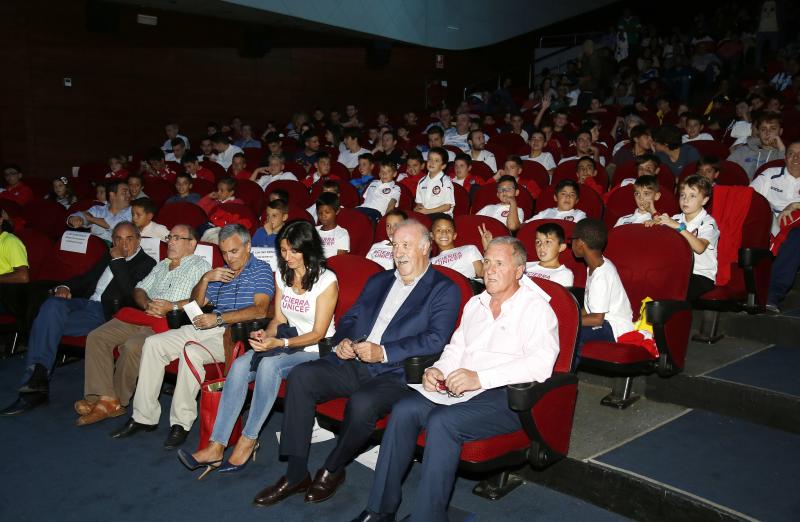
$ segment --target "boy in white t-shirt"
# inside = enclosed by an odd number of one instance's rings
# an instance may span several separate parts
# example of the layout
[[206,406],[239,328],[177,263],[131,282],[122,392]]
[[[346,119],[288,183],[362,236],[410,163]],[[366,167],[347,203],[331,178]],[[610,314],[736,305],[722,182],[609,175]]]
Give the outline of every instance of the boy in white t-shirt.
[[336,217],[340,208],[338,195],[326,192],[320,194],[316,204],[316,208],[318,219],[320,224],[316,227],[322,241],[325,258],[329,258],[339,254],[345,254],[349,252],[350,246],[350,239],[348,231],[336,224]]
[[[336,195],[338,200],[340,188],[337,181],[331,179],[327,179],[322,182],[321,194],[326,193],[331,193]],[[306,209],[306,210],[312,217],[314,223],[317,223],[318,219],[317,212],[317,204],[316,202]]]
[[431,231],[434,240],[440,250],[440,254],[431,259],[432,264],[449,267],[470,279],[483,278],[483,256],[477,246],[471,244],[457,247],[454,241],[457,236],[453,217],[442,213],[432,222]]
[[576,257],[583,258],[587,265],[587,276],[581,320],[580,345],[593,341],[614,342],[622,335],[633,330],[632,318],[633,314],[630,303],[616,268],[612,262],[602,255],[607,242],[607,232],[604,224],[600,220],[586,219],[576,225],[572,245],[573,252]]
[[553,223],[545,223],[536,229],[535,251],[539,261],[526,262],[526,276],[531,277],[536,277],[553,281],[565,287],[572,287],[574,280],[574,275],[570,269],[560,263],[559,254],[567,248],[564,229],[560,225]]
[[717,245],[720,234],[716,221],[704,208],[712,193],[712,184],[707,178],[697,175],[691,175],[681,182],[679,189],[679,204],[683,212],[670,217],[666,214],[662,214],[647,222],[644,226],[663,225],[668,226],[679,232],[689,244],[694,254],[694,265],[687,294],[687,300],[691,301],[714,288],[718,264],[717,257]]
[[512,232],[519,229],[524,218],[522,209],[517,206],[516,198],[519,194],[517,181],[512,175],[503,175],[497,181],[497,196],[501,203],[495,204],[487,205],[478,211],[477,215],[492,217],[504,224]]
[[579,200],[580,189],[579,185],[576,181],[569,179],[564,179],[557,184],[555,190],[554,199],[557,205],[555,207],[547,209],[536,214],[525,222],[528,222],[539,219],[561,219],[569,221],[578,222],[586,218],[586,214],[575,207]]
[[285,166],[283,156],[279,154],[272,154],[268,160],[268,166],[256,168],[251,174],[250,179],[257,182],[262,189],[266,190],[269,184],[274,181],[283,180],[297,180],[296,176],[290,172],[284,172]]
[[387,270],[395,269],[393,257],[393,234],[398,225],[403,221],[407,219],[407,214],[401,210],[396,208],[386,212],[385,221],[387,240],[375,243],[371,247],[366,256],[366,258],[371,260],[377,263]]
[[653,218],[657,213],[655,207],[655,202],[659,200],[661,195],[657,177],[646,175],[637,178],[634,184],[634,197],[637,208],[633,213],[620,217],[615,224],[614,227],[630,224],[643,224]]
[[363,200],[363,204],[355,209],[370,217],[375,223],[389,211],[393,209],[399,203],[401,192],[400,187],[396,184],[395,179],[397,172],[397,167],[395,162],[390,159],[385,159],[380,162],[379,180],[372,181],[367,187],[364,193]]
[[524,161],[535,161],[539,163],[547,170],[549,175],[551,178],[556,167],[556,164],[551,153],[543,150],[546,144],[546,138],[544,133],[540,130],[534,130],[531,134],[528,142],[530,147],[530,153],[520,158]]
[[446,149],[435,147],[429,151],[427,162],[428,174],[420,179],[417,187],[414,210],[419,213],[428,214],[444,213],[452,216],[455,202],[452,180],[443,172],[448,158]]

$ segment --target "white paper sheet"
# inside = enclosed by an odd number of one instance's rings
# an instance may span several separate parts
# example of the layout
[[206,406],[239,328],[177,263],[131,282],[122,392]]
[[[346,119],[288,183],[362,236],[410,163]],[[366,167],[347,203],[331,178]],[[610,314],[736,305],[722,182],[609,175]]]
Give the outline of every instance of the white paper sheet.
[[273,272],[275,272],[278,270],[276,249],[271,247],[252,247],[251,252],[256,259],[263,261],[269,264]]
[[[317,443],[326,441],[335,438],[335,434],[332,432],[321,427],[315,419],[314,425],[312,431],[311,443]],[[275,435],[279,443],[281,439],[281,433],[279,430]]]
[[452,397],[445,393],[433,392],[426,391],[421,384],[407,384],[409,387],[414,389],[420,393],[429,400],[437,404],[446,405],[452,405],[461,403],[469,400],[483,392],[483,389],[464,393],[463,396],[458,398]]
[[63,233],[60,248],[63,251],[85,254],[87,250],[89,238],[91,234],[87,232],[76,231],[68,230]]
[[355,460],[365,466],[373,470],[375,470],[377,464],[378,456],[379,458],[380,445],[378,445],[359,455]]
[[198,304],[194,301],[190,301],[190,302],[184,305],[183,309],[187,316],[192,322],[196,316],[204,314]]
[[213,260],[213,248],[216,248],[209,245],[203,245],[197,244],[194,254],[204,258],[208,262],[210,266],[214,267]]
[[160,260],[160,245],[161,241],[157,238],[147,237],[141,237],[141,246],[142,250],[157,262],[161,261]]

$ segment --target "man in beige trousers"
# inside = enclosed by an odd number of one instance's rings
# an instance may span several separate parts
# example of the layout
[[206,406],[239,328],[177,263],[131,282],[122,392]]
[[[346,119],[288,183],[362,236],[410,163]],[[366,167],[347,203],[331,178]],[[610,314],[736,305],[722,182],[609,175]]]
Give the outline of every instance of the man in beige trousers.
[[[75,402],[75,410],[80,415],[76,422],[79,427],[124,414],[135,389],[143,346],[146,338],[155,334],[150,326],[130,323],[114,318],[92,331],[87,337],[85,359],[85,399]],[[211,267],[205,259],[194,254],[197,243],[195,231],[187,225],[175,225],[167,237],[167,257],[156,265],[147,277],[138,283],[132,295],[136,305],[148,315],[156,319],[165,317],[169,311],[180,309],[189,301],[193,287]],[[119,347],[119,359],[114,364],[114,347]]]

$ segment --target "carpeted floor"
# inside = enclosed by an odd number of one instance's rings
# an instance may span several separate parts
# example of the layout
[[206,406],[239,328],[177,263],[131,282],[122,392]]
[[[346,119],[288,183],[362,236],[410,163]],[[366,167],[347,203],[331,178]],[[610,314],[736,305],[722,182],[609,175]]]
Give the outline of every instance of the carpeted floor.
[[[212,475],[201,483],[177,461],[174,451],[165,451],[162,445],[167,433],[166,420],[170,397],[162,397],[162,424],[155,433],[143,433],[126,440],[112,440],[107,434],[125,421],[124,417],[81,428],[75,427],[72,403],[82,396],[83,363],[79,362],[59,368],[52,383],[50,404],[22,416],[0,419],[0,437],[3,441],[2,484],[0,488],[0,521],[108,521],[261,520],[302,521],[311,520],[346,521],[359,514],[366,504],[373,472],[357,462],[349,465],[347,482],[330,501],[317,505],[306,505],[300,495],[271,508],[256,508],[251,503],[253,496],[263,487],[275,481],[284,472],[284,464],[278,461],[276,432],[280,429],[280,414],[274,414],[263,431],[258,459],[239,474],[228,476]],[[478,520],[528,521],[533,520],[623,520],[619,516],[574,498],[531,484],[526,484],[498,502],[491,502],[470,494],[475,482],[459,479],[451,504],[465,511],[476,513]],[[14,400],[23,362],[19,358],[0,361],[0,404],[4,406]],[[406,498],[399,514],[404,515],[409,512],[418,478],[419,466],[414,466],[406,482]],[[334,441],[327,441],[312,446],[312,472],[321,464]],[[197,446],[198,430],[194,428],[185,447],[191,449]]]
[[683,490],[761,520],[780,521],[796,521],[800,512],[800,500],[796,492],[800,477],[800,436],[704,411],[696,410],[595,459]]
[[800,366],[800,347],[773,346],[718,369],[704,376],[734,382],[800,397],[800,381],[797,377],[797,370]]

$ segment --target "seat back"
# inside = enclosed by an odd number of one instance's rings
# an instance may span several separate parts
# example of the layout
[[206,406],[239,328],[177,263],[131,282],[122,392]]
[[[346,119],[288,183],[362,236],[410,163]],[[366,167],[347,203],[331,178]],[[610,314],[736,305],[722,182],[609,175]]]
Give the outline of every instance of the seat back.
[[[585,212],[587,216],[596,219],[602,219],[604,210],[604,206],[600,195],[593,190],[587,187],[583,187],[580,191],[580,195],[576,208]],[[555,185],[552,185],[543,190],[536,202],[535,213],[557,206],[554,198],[555,192]]]
[[723,143],[713,140],[698,140],[687,143],[696,149],[701,156],[713,156],[721,159],[727,157],[730,153],[729,149]]
[[243,151],[246,161],[246,165],[247,170],[252,171],[258,167],[263,156],[263,148],[244,148]]
[[550,296],[549,303],[557,318],[558,322],[559,346],[559,353],[554,366],[554,373],[568,373],[574,371],[575,353],[580,325],[580,307],[572,293],[557,283],[539,278],[531,278],[535,283]]
[[[634,196],[635,187],[632,183],[623,187],[619,187],[609,194],[605,209],[604,220],[608,228],[613,228],[620,217],[633,213],[637,207]],[[659,200],[655,202],[656,210],[660,213],[666,213],[671,216],[681,212],[676,197],[671,191],[667,190],[662,187],[661,190]]]
[[244,203],[251,211],[256,216],[260,216],[266,207],[266,199],[264,191],[257,183],[248,179],[243,180],[237,180],[235,192],[235,196],[244,202]]
[[784,159],[773,160],[769,161],[758,167],[754,174],[753,179],[759,176],[764,171],[771,168],[779,167],[783,167],[786,163]]
[[67,210],[60,204],[52,200],[36,199],[32,199],[22,210],[25,222],[27,227],[42,232],[52,239],[59,238],[66,227],[66,221],[68,214]]
[[534,181],[542,190],[550,184],[550,177],[546,168],[539,162],[531,160],[527,160],[523,162],[522,172],[520,176],[521,179]]
[[160,208],[157,215],[157,222],[170,229],[176,225],[181,224],[189,225],[195,229],[208,221],[208,217],[203,209],[194,203],[184,202],[181,201],[167,204]]
[[15,233],[25,246],[27,253],[30,280],[38,280],[47,261],[53,250],[53,243],[51,239],[41,231],[31,228],[25,228],[15,232]]
[[472,175],[484,181],[487,181],[493,177],[494,173],[488,165],[481,161],[474,160],[471,165],[470,172]]
[[455,206],[453,210],[454,216],[468,214],[470,210],[470,200],[468,192],[460,185],[453,183]]
[[214,174],[215,183],[221,179],[227,176],[225,169],[218,163],[213,161],[204,161],[199,164],[210,171]]
[[340,254],[327,259],[327,265],[337,276],[339,288],[339,294],[334,313],[336,323],[353,305],[361,293],[368,279],[374,275],[383,271],[382,267],[376,263],[361,256],[350,254]]
[[216,185],[210,181],[206,179],[198,178],[192,179],[192,192],[196,193],[202,197],[216,190]]
[[461,216],[456,216],[455,221],[457,236],[454,243],[458,246],[462,246],[471,244],[477,247],[484,254],[484,250],[479,230],[479,226],[483,225],[492,233],[493,237],[508,236],[510,234],[507,228],[499,221],[491,217],[474,215],[465,215]]
[[[302,208],[291,206],[288,211],[287,222],[297,220],[301,220],[306,221],[311,224],[316,225],[313,218],[310,213],[306,210]],[[262,215],[262,223],[266,220]]]
[[432,265],[435,270],[448,277],[458,286],[460,294],[460,304],[456,327],[459,325],[465,305],[474,295],[473,289],[467,278],[458,272],[448,267],[437,265]]
[[[720,163],[720,171],[716,183],[720,185],[748,186],[750,182],[747,174],[741,166],[734,162],[723,159]],[[693,162],[685,167],[678,179],[678,185],[688,176],[696,173],[698,167],[697,162]]]
[[166,180],[152,177],[146,177],[144,180],[144,184],[143,189],[150,199],[155,203],[157,207],[161,207],[168,198],[175,194],[174,185]]
[[278,189],[286,191],[289,197],[289,203],[290,207],[306,209],[311,206],[314,201],[311,197],[307,188],[301,182],[293,180],[278,180],[270,183],[264,193],[265,197],[269,200],[269,195],[274,191]]
[[[339,197],[341,207],[354,208],[360,204],[360,197],[357,189],[346,180],[332,180],[335,181],[339,187]],[[311,194],[312,202],[316,201],[322,191],[322,181],[318,181],[311,186]]]
[[232,224],[237,223],[243,226],[252,234],[256,231],[259,225],[258,219],[248,206],[237,203],[224,203],[214,208],[209,215],[208,221],[218,227],[222,227],[228,224]]
[[346,208],[342,207],[336,217],[337,224],[348,231],[350,239],[350,253],[359,256],[366,256],[372,243],[374,235],[373,222],[364,214],[351,208]]
[[39,278],[43,280],[63,281],[84,273],[97,263],[108,251],[105,242],[96,236],[90,235],[88,239],[86,253],[79,253],[67,251],[61,249],[61,239],[54,245],[50,255],[46,259],[45,264],[40,271]]

